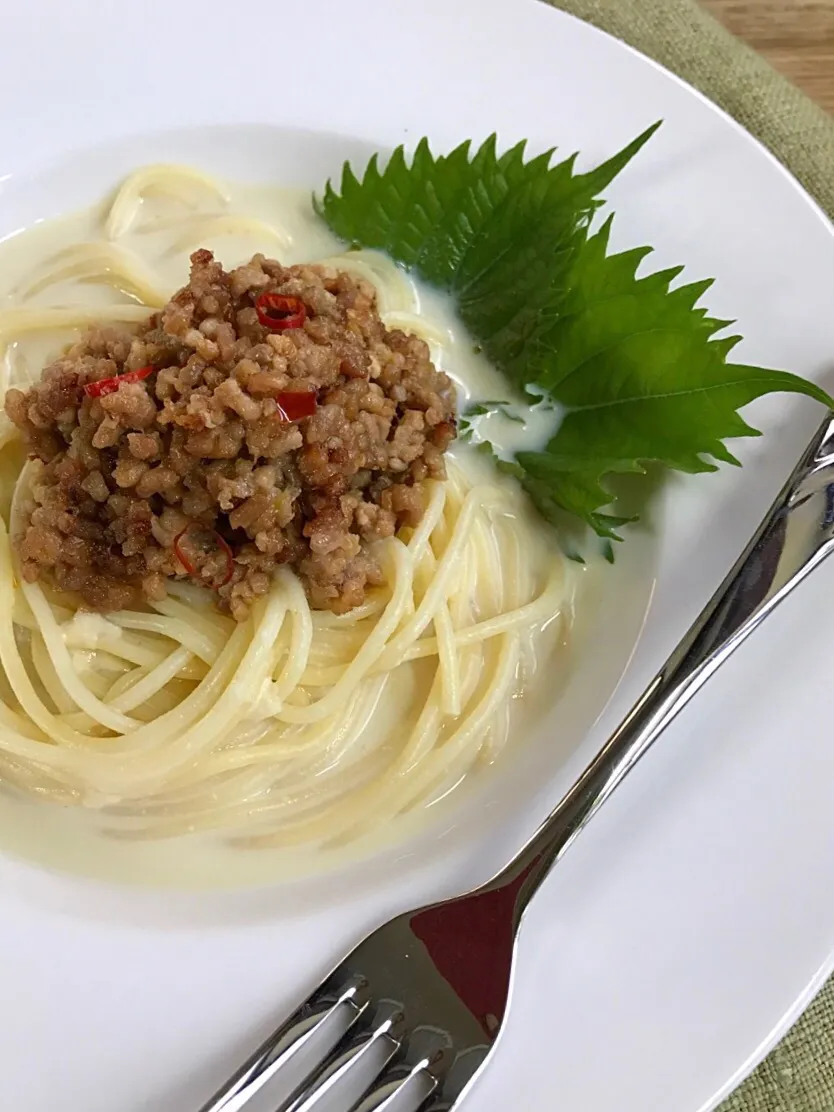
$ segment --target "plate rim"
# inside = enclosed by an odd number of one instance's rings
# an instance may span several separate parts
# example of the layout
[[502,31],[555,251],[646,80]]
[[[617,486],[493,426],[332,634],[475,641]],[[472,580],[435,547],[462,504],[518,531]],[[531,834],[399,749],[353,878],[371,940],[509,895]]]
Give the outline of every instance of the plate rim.
[[[767,156],[768,161],[777,166],[783,177],[789,180],[822,222],[829,234],[834,235],[834,224],[821,207],[794,176],[764,144],[724,110],[679,76],[629,44],[563,10],[551,7],[553,17],[577,23],[624,49],[680,86],[732,125],[733,129]],[[768,1041],[760,1045],[752,1059],[745,1063],[708,1104],[702,1106],[702,1112],[714,1107],[746,1077],[781,1038],[821,988],[834,967],[834,943],[832,945],[825,971],[821,968],[810,984],[806,986],[791,1008],[772,1031]],[[508,10],[513,6],[513,0],[490,0],[496,9],[499,5]],[[523,0],[527,4],[545,7],[538,0]]]

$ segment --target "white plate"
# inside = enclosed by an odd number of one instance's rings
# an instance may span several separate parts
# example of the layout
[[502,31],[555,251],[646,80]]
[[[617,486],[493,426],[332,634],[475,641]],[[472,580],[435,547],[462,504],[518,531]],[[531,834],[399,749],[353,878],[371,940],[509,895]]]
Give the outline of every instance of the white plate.
[[[738,317],[747,339],[736,355],[823,379],[834,358],[834,240],[825,218],[762,148],[693,91],[620,44],[531,0],[352,0],[350,4],[232,6],[217,0],[62,5],[32,0],[7,9],[0,49],[0,103],[4,104],[0,168],[0,231],[94,197],[102,173],[171,147],[172,138],[123,140],[202,125],[267,124],[324,131],[385,148],[427,133],[438,148],[498,129],[501,138],[581,150],[586,163],[608,155],[661,114],[666,125],[608,195],[617,213],[615,246],[654,243],[656,267],[684,261],[691,276],[717,275],[708,303],[716,315]],[[831,967],[834,938],[834,825],[830,805],[834,750],[827,740],[826,608],[834,582],[834,564],[817,573],[699,698],[572,850],[536,900],[525,923],[510,1018],[500,1050],[464,1107],[595,1112],[693,1112],[712,1107],[777,1039]],[[811,403],[780,398],[757,404],[750,417],[769,435],[739,448],[746,469],[667,483],[650,618],[624,679],[593,729],[552,751],[536,745],[417,843],[339,878],[242,896],[157,896],[67,880],[5,858],[0,861],[0,1073],[4,1105],[28,1112],[190,1112],[362,931],[393,911],[481,878],[529,831],[611,728],[694,616],[753,528],[820,415]],[[293,161],[287,133],[261,163],[295,181],[335,169],[326,151],[318,165],[303,140]],[[94,144],[105,146],[57,179],[40,170]],[[224,168],[253,149],[242,140],[206,155]],[[206,132],[177,142],[186,153],[206,154]]]

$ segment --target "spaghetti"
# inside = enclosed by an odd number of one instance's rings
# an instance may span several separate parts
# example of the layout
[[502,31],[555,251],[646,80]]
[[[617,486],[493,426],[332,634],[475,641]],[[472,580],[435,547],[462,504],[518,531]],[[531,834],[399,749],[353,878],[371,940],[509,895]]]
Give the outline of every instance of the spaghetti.
[[[419,525],[378,543],[385,583],[347,615],[311,610],[300,582],[287,568],[279,572],[269,593],[240,624],[216,610],[210,593],[183,582],[169,583],[169,597],[142,610],[100,615],[85,612],[44,585],[21,580],[13,544],[28,511],[31,465],[23,464],[16,432],[3,415],[0,419],[0,467],[15,479],[13,497],[0,525],[0,784],[38,799],[89,808],[110,836],[147,840],[209,831],[240,847],[342,844],[450,792],[476,764],[493,760],[507,741],[512,701],[523,692],[562,618],[569,618],[570,591],[564,563],[531,522],[518,489],[468,446],[459,445],[448,459],[448,480],[430,484],[427,509]],[[185,255],[206,227],[221,236],[296,247],[289,230],[235,211],[225,188],[189,168],[153,166],[131,175],[98,222],[98,238],[56,252],[18,282],[0,310],[0,388],[30,383],[44,353],[91,322],[141,320],[164,299],[163,260]],[[440,365],[453,362],[449,330],[422,319],[419,292],[390,262],[372,253],[352,252],[325,261],[373,281],[385,324],[423,335]]]

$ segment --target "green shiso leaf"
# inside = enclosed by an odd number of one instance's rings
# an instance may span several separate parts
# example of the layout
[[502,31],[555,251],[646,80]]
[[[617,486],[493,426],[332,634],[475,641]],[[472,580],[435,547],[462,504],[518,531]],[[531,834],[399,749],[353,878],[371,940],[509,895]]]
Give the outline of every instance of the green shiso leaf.
[[[792,373],[729,362],[727,358],[740,337],[718,335],[730,322],[711,319],[699,304],[712,281],[673,285],[682,267],[637,276],[638,267],[652,251],[646,247],[609,255],[610,218],[593,233],[590,221],[601,203],[600,194],[652,136],[656,123],[611,159],[587,173],[575,173],[575,156],[556,162],[551,151],[525,161],[524,142],[499,155],[494,135],[474,151],[467,141],[447,155],[435,156],[423,138],[409,161],[400,146],[382,170],[375,155],[359,180],[347,164],[338,190],[329,182],[315,208],[336,234],[349,243],[382,250],[405,267],[453,295],[459,315],[481,349],[517,393],[535,387],[565,412],[558,430],[543,451],[524,451],[502,467],[517,477],[545,518],[555,522],[564,511],[579,517],[603,538],[619,539],[618,529],[629,520],[606,511],[613,498],[607,480],[616,473],[641,473],[650,461],[684,472],[715,471],[717,462],[738,463],[724,443],[727,438],[758,435],[737,410],[769,392],[800,393],[834,406],[824,390]],[[467,430],[472,433],[472,418],[484,412],[483,404],[468,415]]]

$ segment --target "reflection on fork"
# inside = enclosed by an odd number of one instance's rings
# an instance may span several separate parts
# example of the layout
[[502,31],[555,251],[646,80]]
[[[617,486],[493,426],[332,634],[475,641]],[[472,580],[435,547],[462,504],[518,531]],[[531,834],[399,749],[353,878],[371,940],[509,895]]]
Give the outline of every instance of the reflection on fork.
[[324,1057],[297,1089],[270,1112],[416,1112],[423,1109],[439,1112],[451,1108],[485,1060],[501,1026],[508,1000],[515,931],[527,896],[525,881],[543,860],[541,855],[488,889],[397,917],[365,940],[200,1112],[235,1112],[250,1107],[249,1101],[315,1040]]

